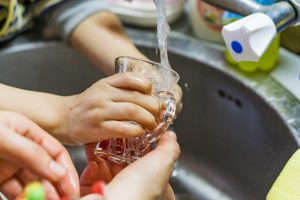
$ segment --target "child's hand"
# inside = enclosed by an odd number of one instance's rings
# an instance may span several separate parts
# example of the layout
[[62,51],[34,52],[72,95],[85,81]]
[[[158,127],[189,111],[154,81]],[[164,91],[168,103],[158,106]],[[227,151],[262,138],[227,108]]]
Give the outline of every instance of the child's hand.
[[[145,62],[145,63],[140,62],[139,65],[129,65],[132,63],[128,63],[128,64],[134,73],[142,75],[143,77],[147,77],[151,79],[153,77],[159,77],[162,79],[164,79],[164,77],[161,77],[160,72],[153,70],[154,69],[153,66]],[[176,114],[178,115],[181,111],[183,106],[182,101],[182,90],[178,83],[174,84],[172,84],[171,91],[173,93],[176,103]],[[147,60],[146,57],[145,60]],[[141,65],[142,64],[144,65]]]
[[176,83],[174,95],[176,102],[177,106],[176,107],[176,115],[178,115],[181,111],[183,107],[182,98],[182,91],[181,87],[177,84]]
[[[78,95],[69,97],[65,105],[67,109],[63,115],[61,123],[57,131],[60,132],[63,137],[60,136],[60,141],[70,144],[80,144],[94,142],[116,137],[129,137],[141,135],[144,131],[144,129],[152,130],[157,126],[157,122],[156,118],[159,117],[159,104],[158,100],[150,95],[151,91],[151,83],[146,79],[132,73],[125,73],[123,74],[117,74],[99,81],[82,93]],[[130,123],[127,121],[133,121],[137,123]]]

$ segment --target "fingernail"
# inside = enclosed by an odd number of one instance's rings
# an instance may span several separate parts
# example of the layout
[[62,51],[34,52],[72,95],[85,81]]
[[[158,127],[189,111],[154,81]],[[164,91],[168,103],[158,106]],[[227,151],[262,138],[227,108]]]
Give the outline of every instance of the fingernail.
[[168,131],[169,136],[172,137],[172,138],[177,140],[177,138],[176,134],[172,131]]
[[99,194],[97,195],[102,195],[103,197],[104,193],[105,183],[101,181],[98,181],[94,183],[91,189],[92,193]]
[[65,168],[61,166],[61,165],[54,161],[51,161],[49,165],[49,168],[55,175],[59,177],[63,177],[64,176],[66,172]]

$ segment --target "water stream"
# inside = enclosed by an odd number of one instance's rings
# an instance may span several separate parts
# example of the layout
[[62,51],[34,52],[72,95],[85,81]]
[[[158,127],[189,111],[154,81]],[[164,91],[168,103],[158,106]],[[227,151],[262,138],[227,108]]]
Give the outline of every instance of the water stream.
[[[167,68],[171,68],[170,64],[169,64],[167,48],[168,40],[167,41],[169,30],[170,32],[170,27],[167,21],[166,12],[166,0],[154,0],[154,2],[157,8],[157,33],[158,45],[160,53],[160,62],[163,67]],[[172,86],[173,82],[172,81],[172,76],[171,72],[168,71],[170,70],[164,70],[164,73],[162,73],[162,77],[165,81],[164,80],[164,85],[161,86],[163,90],[169,91]]]

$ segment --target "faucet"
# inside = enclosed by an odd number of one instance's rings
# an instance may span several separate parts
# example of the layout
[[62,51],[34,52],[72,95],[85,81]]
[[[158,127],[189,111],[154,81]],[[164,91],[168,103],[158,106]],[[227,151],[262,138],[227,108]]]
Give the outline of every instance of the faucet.
[[300,24],[300,0],[291,0],[281,1],[269,6],[262,5],[252,0],[203,0],[210,4],[229,11],[234,12],[246,17],[223,27],[222,34],[228,49],[232,57],[237,61],[258,61],[276,35],[286,29],[287,27]]

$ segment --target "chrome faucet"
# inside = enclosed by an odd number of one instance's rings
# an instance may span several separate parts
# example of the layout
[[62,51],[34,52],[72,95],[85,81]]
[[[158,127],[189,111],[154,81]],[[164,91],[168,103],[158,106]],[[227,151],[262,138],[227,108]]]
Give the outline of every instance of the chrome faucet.
[[229,11],[237,13],[243,16],[246,16],[255,13],[264,13],[268,15],[273,21],[276,27],[278,33],[282,31],[288,27],[296,24],[300,22],[300,0],[293,0],[281,1],[270,6],[266,6],[259,4],[252,0],[203,0],[210,4]]
[[204,0],[205,2],[226,10],[245,16],[245,17],[237,21],[223,27],[222,34],[226,45],[232,57],[237,61],[250,61],[257,62],[261,57],[273,39],[276,35],[290,26],[300,24],[300,0],[292,0],[280,1],[272,5],[267,6],[257,3],[253,0]]

